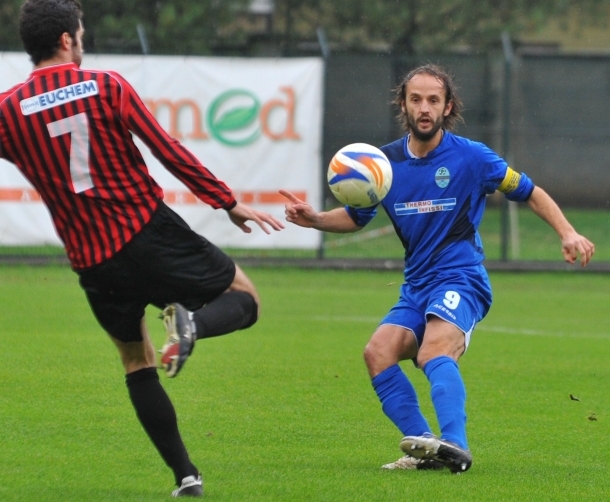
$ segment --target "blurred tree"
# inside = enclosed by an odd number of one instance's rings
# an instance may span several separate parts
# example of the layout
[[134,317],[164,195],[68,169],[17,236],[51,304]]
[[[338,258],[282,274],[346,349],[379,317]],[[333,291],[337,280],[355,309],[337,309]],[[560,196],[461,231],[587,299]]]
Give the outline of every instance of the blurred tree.
[[[274,14],[264,33],[254,30],[248,10],[251,0],[81,0],[85,13],[85,50],[96,53],[142,53],[142,48],[137,29],[141,25],[152,54],[203,54],[218,53],[219,47],[237,47],[237,53],[246,54],[255,39],[276,45],[284,55],[297,52],[302,41],[317,41],[317,28],[323,28],[328,39],[343,50],[356,50],[374,47],[401,54],[409,54],[438,51],[459,46],[482,49],[498,44],[501,32],[506,31],[516,38],[522,33],[534,31],[552,21],[559,22],[577,19],[588,25],[607,23],[610,12],[610,0],[375,0],[282,0],[266,1],[274,7]],[[18,9],[22,0],[0,0],[0,50],[22,50],[17,28]]]
[[243,10],[247,4],[248,0],[99,0],[81,0],[85,11],[86,47],[90,52],[105,53],[141,53],[142,49],[137,29],[140,24],[146,37],[152,54],[208,54],[221,27],[230,23],[234,18],[236,13]]
[[277,29],[281,30],[289,41],[314,36],[316,27],[320,26],[324,28],[329,39],[340,46],[355,49],[384,44],[390,52],[413,54],[419,52],[433,52],[461,45],[477,49],[489,47],[499,43],[501,33],[505,31],[515,37],[526,31],[533,31],[542,27],[551,20],[566,21],[575,17],[589,25],[607,23],[610,12],[610,0],[375,0],[322,0],[316,1],[276,0]]
[[[300,39],[315,36],[315,31],[318,26],[322,25],[323,15],[322,5],[324,4],[324,0],[275,0],[275,16],[277,21],[275,24],[281,32],[281,46],[285,53],[294,50],[296,44]],[[341,2],[333,2],[333,7],[339,9],[343,8]]]
[[17,28],[17,21],[19,8],[23,0],[2,0],[0,3],[0,50],[9,51],[22,51],[22,45]]
[[[250,0],[80,0],[84,10],[85,40],[85,50],[94,53],[142,53],[142,47],[138,34],[138,24],[142,26],[152,53],[159,54],[209,54],[221,28],[231,23],[237,14],[244,11]],[[23,0],[0,0],[0,50],[23,50],[18,32],[18,10]],[[231,36],[236,36],[240,28],[236,25]]]
[[381,32],[373,32],[391,42],[393,52],[412,54],[417,52],[441,50],[461,45],[477,49],[482,49],[499,44],[501,32],[507,32],[514,38],[527,31],[533,31],[542,27],[551,19],[563,19],[574,15],[581,16],[584,22],[594,22],[597,14],[603,11],[602,3],[608,5],[606,0],[459,0],[436,2],[428,2],[421,0],[409,0],[399,3],[389,0],[383,0],[380,4],[384,9],[383,16],[390,20],[390,24]]

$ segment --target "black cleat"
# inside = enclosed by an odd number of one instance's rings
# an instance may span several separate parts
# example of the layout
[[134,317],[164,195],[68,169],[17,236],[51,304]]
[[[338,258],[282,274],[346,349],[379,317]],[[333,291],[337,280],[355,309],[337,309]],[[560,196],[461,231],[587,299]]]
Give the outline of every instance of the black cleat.
[[408,455],[421,459],[434,460],[441,463],[448,468],[453,473],[459,473],[467,471],[472,466],[472,456],[470,451],[464,449],[452,442],[431,435],[423,436],[408,436],[404,437],[400,444],[400,448]]

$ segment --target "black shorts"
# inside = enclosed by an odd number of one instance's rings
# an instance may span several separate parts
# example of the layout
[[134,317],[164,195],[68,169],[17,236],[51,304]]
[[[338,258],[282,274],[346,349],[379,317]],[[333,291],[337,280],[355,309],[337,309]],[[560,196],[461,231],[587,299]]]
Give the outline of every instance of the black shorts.
[[80,277],[80,285],[85,291],[92,310],[101,326],[112,336],[124,342],[141,341],[140,323],[147,305],[152,304],[162,308],[169,303],[178,302],[190,310],[195,310],[222,294],[233,282],[235,275],[235,265],[231,258],[207,240],[193,231],[184,220],[162,202],[149,223],[112,258],[96,266],[77,272]]

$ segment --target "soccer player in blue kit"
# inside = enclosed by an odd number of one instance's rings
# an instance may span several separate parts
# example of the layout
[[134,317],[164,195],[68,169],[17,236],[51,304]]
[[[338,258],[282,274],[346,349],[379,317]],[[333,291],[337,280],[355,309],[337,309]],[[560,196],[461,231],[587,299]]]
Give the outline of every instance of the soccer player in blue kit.
[[[461,103],[450,75],[437,65],[425,65],[410,71],[397,88],[395,100],[406,135],[382,148],[393,168],[393,186],[380,204],[390,218],[405,249],[405,283],[401,286],[399,300],[382,320],[365,348],[364,359],[383,410],[404,436],[399,445],[405,455],[395,462],[384,465],[385,469],[448,469],[455,473],[467,471],[473,463],[466,435],[465,388],[457,362],[468,346],[474,327],[488,312],[492,299],[490,283],[483,265],[484,255],[478,229],[484,210],[486,196],[498,190],[510,200],[524,202],[556,231],[560,239],[564,260],[574,264],[579,254],[582,267],[589,262],[594,252],[594,244],[575,231],[551,197],[524,174],[512,170],[504,160],[484,145],[450,133],[460,117]],[[354,232],[364,227],[376,215],[376,208],[358,209],[347,207],[319,213],[289,192],[280,191],[289,201],[285,209],[286,220],[300,226],[328,232]],[[440,430],[440,437],[435,436],[421,412],[415,389],[397,363],[409,359],[422,369],[430,383],[432,400]]]

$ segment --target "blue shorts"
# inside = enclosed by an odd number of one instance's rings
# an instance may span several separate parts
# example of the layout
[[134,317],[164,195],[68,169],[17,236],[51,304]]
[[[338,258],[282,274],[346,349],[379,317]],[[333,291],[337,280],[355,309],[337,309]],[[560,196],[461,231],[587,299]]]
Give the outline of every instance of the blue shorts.
[[471,334],[476,324],[483,319],[489,310],[492,300],[491,288],[488,276],[483,266],[477,266],[441,272],[423,287],[415,288],[406,283],[401,286],[399,301],[381,321],[379,325],[388,324],[403,327],[412,331],[415,335],[419,346],[422,344],[428,316],[434,315],[458,327],[465,335],[466,348],[469,343]]

